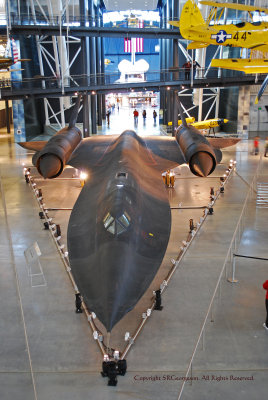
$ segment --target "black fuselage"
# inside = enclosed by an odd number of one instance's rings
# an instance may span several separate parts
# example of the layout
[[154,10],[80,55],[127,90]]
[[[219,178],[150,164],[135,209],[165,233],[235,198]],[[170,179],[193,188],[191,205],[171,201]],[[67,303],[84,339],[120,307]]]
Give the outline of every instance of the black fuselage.
[[68,248],[72,272],[79,288],[90,310],[94,311],[108,331],[129,311],[133,308],[151,283],[163,259],[169,239],[171,222],[169,202],[163,184],[161,173],[154,168],[156,162],[141,139],[132,131],[123,134],[109,147],[102,158],[97,161],[93,173],[83,189],[75,205],[70,218],[68,230]]

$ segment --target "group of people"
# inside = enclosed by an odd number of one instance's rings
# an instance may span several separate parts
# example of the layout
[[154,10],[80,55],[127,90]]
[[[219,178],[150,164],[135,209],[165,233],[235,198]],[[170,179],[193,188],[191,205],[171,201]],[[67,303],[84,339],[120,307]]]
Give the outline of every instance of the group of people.
[[[110,105],[109,104],[106,110],[107,125],[109,128],[110,124],[110,119],[111,113],[115,110],[113,109],[115,108]],[[136,108],[133,112],[134,120],[134,125],[137,126],[138,122],[139,113],[137,109]],[[146,110],[145,109],[142,111],[142,115],[144,124],[145,125],[147,114]],[[157,113],[155,109],[153,112],[154,125],[156,125],[156,123]]]
[[[134,120],[134,125],[137,126],[138,122],[139,113],[136,108],[133,112]],[[143,120],[144,126],[146,121],[147,115],[147,114],[146,110],[143,110],[142,114]],[[157,113],[154,109],[153,114],[154,124],[156,124],[156,121]]]
[[190,80],[190,75],[192,67],[193,68],[194,76],[195,76],[196,69],[197,67],[201,68],[199,63],[195,60],[193,60],[193,64],[192,64],[189,59],[187,62],[183,64],[183,66],[185,73],[185,78],[186,80]]
[[[257,155],[259,154],[259,143],[260,139],[259,136],[256,136],[253,141],[253,150],[252,154]],[[266,137],[265,142],[265,144],[264,157],[268,157],[268,137]]]

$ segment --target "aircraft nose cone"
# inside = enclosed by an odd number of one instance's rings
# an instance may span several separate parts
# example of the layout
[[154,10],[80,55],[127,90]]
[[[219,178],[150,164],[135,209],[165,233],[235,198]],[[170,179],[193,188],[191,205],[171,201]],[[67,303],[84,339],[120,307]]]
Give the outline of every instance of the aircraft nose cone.
[[45,178],[52,178],[57,176],[61,169],[61,162],[58,157],[52,154],[46,154],[45,156],[41,157],[39,164],[39,168],[38,168],[41,175]]
[[211,155],[208,153],[201,151],[200,151],[193,155],[193,156],[190,161],[190,168],[193,173],[198,176],[202,177],[206,177],[213,171],[214,167],[213,159]]

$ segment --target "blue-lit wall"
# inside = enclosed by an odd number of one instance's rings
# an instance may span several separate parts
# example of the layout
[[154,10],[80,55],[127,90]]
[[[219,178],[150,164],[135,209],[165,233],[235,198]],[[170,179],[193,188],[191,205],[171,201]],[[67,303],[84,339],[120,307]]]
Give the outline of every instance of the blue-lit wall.
[[[118,72],[118,64],[124,59],[131,60],[131,53],[124,53],[124,38],[104,38],[104,54],[107,59],[111,61],[111,63],[105,66],[105,72],[109,73]],[[155,51],[155,47],[160,44],[158,39],[144,39],[144,51],[141,53],[136,53],[135,57],[136,61],[144,59],[148,62],[150,67],[148,72],[151,72],[155,70],[159,70],[160,66],[159,61],[159,52]]]

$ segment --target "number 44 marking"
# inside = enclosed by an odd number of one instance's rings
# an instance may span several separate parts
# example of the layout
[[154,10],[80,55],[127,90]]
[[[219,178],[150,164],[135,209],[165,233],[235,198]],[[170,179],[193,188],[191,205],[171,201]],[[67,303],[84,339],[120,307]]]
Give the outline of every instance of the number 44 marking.
[[[241,39],[245,41],[247,37],[247,32],[244,32],[241,37]],[[236,33],[233,37],[233,40],[234,38],[237,42],[239,39],[239,34],[237,31]]]

